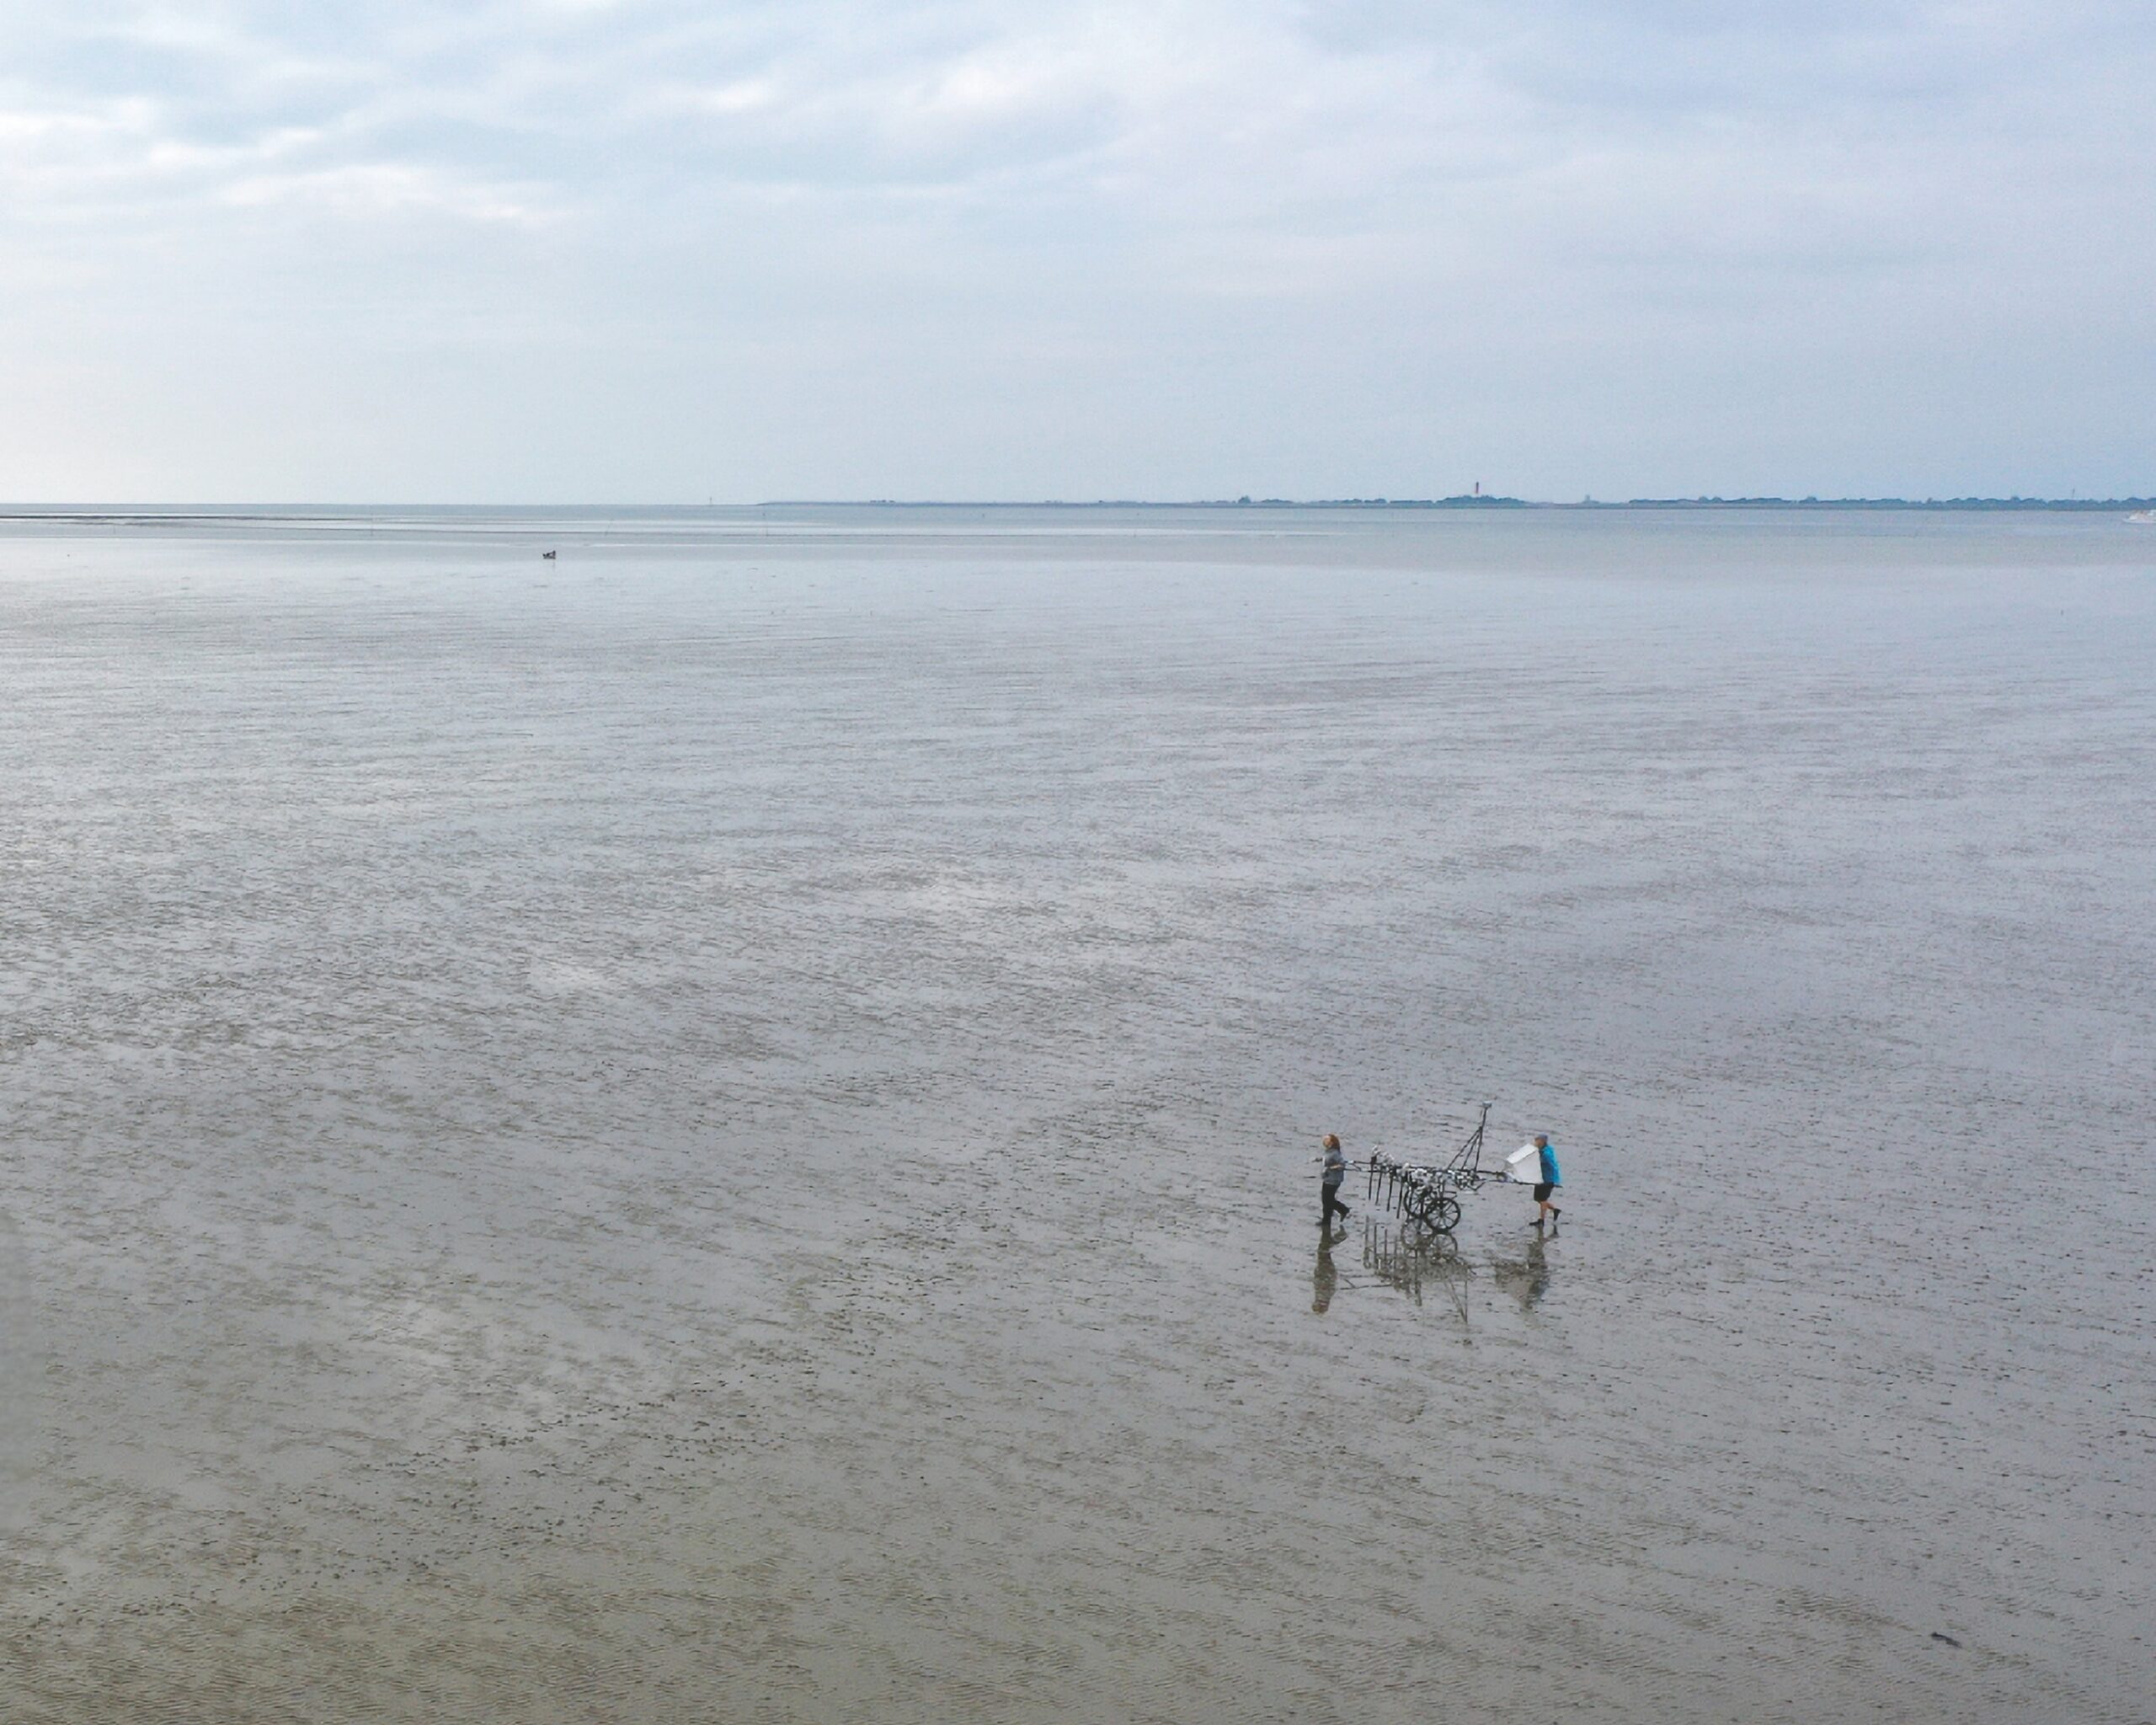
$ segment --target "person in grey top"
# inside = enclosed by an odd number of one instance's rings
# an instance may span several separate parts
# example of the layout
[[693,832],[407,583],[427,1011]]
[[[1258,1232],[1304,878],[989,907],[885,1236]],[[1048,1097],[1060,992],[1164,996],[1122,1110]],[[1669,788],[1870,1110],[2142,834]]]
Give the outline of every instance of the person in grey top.
[[1335,1212],[1344,1220],[1350,1213],[1348,1206],[1339,1200],[1338,1193],[1348,1167],[1337,1135],[1328,1133],[1321,1140],[1323,1153],[1318,1160],[1323,1164],[1320,1226],[1328,1227]]

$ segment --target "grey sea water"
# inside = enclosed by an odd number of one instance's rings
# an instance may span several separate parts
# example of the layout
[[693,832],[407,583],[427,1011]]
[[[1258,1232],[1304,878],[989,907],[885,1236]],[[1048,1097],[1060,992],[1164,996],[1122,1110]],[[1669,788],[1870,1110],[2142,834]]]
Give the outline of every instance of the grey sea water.
[[[14,1722],[1889,1720],[2148,1721],[2156,1668],[2156,1178],[2147,1134],[2156,1031],[2156,531],[2098,517],[796,510],[11,523],[0,530],[0,1716]],[[1540,1242],[1518,1188],[1470,1196],[1454,1252],[1416,1252],[1364,1204],[1329,1247],[1315,1227],[1316,1135],[1404,1154],[1449,1150],[1488,1100],[1497,1149],[1550,1130],[1566,1172],[1561,1232]]]

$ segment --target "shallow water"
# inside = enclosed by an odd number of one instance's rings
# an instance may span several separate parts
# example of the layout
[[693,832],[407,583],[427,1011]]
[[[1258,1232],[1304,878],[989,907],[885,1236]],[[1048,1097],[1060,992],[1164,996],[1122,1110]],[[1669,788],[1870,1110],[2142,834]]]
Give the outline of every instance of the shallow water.
[[[2156,1033],[2156,533],[2106,518],[802,510],[0,527],[0,1646],[8,1719],[717,1721],[2149,1719],[2156,1561],[2156,1183],[2144,1126]],[[1415,1253],[1363,1203],[1337,1244],[1316,1245],[1315,1135],[1403,1153],[1449,1149],[1489,1099],[1497,1147],[1550,1130],[1567,1175],[1562,1233],[1538,1244],[1518,1189],[1472,1196],[1452,1254]]]

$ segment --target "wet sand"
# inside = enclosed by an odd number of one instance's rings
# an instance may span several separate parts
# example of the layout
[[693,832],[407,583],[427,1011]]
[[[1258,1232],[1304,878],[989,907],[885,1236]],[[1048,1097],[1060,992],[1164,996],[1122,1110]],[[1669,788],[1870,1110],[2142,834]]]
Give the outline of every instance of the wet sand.
[[[796,513],[695,522],[22,526],[0,531],[0,1716],[7,1719],[668,1721],[2149,1720],[2156,1585],[2156,1184],[2145,1124],[2156,1044],[2156,542],[2106,520],[1009,516]],[[1449,1148],[1489,1098],[1498,1148],[1551,1130],[1568,1178],[1562,1234],[1538,1242],[1524,1190],[1472,1196],[1454,1251],[1418,1253],[1362,1203],[1337,1243],[1317,1244],[1315,1136],[1337,1129],[1351,1152]]]

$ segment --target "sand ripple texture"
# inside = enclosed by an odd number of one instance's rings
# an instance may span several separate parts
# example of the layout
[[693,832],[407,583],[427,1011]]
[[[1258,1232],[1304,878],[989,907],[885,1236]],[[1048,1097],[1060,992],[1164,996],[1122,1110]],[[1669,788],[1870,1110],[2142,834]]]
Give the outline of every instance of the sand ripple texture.
[[[0,1719],[32,1722],[620,1722],[2148,1721],[2156,1686],[2156,1183],[2146,1136],[2156,1028],[2156,538],[2106,520],[773,511],[709,516],[25,522],[0,526]],[[1536,1243],[1521,1192],[1471,1198],[1454,1252],[1418,1252],[1365,1208],[1321,1247],[1310,1157],[1321,1130],[1402,1153],[1449,1146],[1489,1097],[1500,1146],[1553,1130],[1569,1177],[1561,1236]]]

